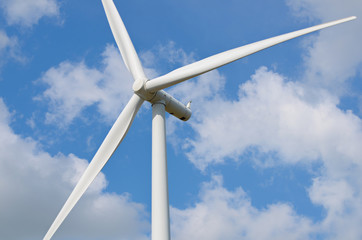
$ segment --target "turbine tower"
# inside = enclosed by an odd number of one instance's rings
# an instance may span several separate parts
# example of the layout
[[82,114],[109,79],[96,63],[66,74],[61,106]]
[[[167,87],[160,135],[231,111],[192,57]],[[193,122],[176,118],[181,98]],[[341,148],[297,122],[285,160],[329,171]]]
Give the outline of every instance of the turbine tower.
[[190,104],[184,105],[166,92],[163,89],[192,78],[267,48],[286,41],[318,30],[356,19],[354,16],[322,24],[253,43],[217,54],[174,70],[169,73],[151,80],[146,77],[138,56],[121,18],[112,0],[101,0],[111,29],[124,62],[134,79],[133,90],[133,95],[115,122],[87,168],[57,216],[43,239],[50,240],[54,234],[72,209],[110,158],[127,133],[137,113],[144,101],[149,101],[152,105],[152,228],[152,240],[169,240],[170,236],[168,192],[165,123],[165,111],[186,122],[191,116]]

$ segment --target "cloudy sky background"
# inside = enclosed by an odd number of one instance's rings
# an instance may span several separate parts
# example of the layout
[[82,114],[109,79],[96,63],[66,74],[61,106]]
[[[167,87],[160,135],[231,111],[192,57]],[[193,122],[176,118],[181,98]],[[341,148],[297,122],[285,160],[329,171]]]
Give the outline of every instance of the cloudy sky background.
[[[359,19],[277,46],[188,81],[168,90],[184,103],[192,99],[193,117],[185,123],[171,117],[167,119],[169,179],[172,238],[178,240],[191,239],[229,240],[250,239],[362,239],[362,203],[362,70],[362,3],[358,0],[350,0],[220,1],[115,1],[149,77],[154,77],[184,65],[222,51],[266,38],[340,18],[357,15]],[[21,240],[42,238],[114,121],[132,94],[132,80],[117,50],[100,1],[36,0],[0,0],[0,239]],[[105,168],[56,233],[53,239],[150,239],[151,179],[151,107],[146,103],[141,109],[129,133]]]

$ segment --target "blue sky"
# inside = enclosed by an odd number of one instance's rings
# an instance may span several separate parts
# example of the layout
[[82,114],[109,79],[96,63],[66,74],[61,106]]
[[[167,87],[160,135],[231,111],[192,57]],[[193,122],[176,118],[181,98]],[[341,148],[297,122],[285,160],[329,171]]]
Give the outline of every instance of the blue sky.
[[[169,182],[172,240],[189,239],[361,239],[362,205],[362,97],[362,61],[361,2],[357,0],[241,1],[144,1],[115,1],[149,78],[161,75],[186,64],[235,47],[324,22],[355,15],[360,18],[271,48],[166,90],[184,102],[192,100],[193,117],[186,123],[168,116],[167,123]],[[124,65],[116,46],[100,1],[20,0],[0,0],[0,239],[37,239],[42,238],[116,118],[132,94],[132,79]],[[150,239],[151,179],[151,108],[147,102],[139,112],[127,136],[101,173],[56,233],[53,239]]]

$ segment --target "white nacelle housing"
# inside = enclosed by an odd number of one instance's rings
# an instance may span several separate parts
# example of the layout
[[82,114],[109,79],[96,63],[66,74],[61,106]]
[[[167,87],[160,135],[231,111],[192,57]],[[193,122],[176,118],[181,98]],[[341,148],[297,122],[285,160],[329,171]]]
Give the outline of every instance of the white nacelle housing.
[[166,92],[162,90],[158,91],[157,91],[153,98],[148,101],[153,104],[157,103],[161,103],[165,105],[165,110],[169,113],[173,115],[181,120],[186,121],[190,118],[192,113],[190,108],[186,106],[182,103],[177,100],[169,94]]

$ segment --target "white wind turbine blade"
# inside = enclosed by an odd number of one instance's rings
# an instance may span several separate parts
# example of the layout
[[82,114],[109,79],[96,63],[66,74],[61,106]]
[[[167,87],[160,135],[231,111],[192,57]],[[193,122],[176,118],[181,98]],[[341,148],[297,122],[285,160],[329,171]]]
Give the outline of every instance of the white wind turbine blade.
[[138,95],[134,94],[114,124],[109,132],[86,170],[82,176],[54,221],[43,239],[44,240],[49,240],[53,235],[78,201],[104,166],[125,136],[132,123],[135,116],[144,101]]
[[108,21],[117,44],[120,51],[125,64],[132,75],[135,81],[142,80],[146,79],[143,69],[137,54],[130,38],[122,20],[112,0],[102,0],[103,5]]
[[145,89],[150,92],[154,92],[174,85],[181,82],[197,76],[222,66],[247,56],[257,52],[275,45],[300,36],[325,28],[356,19],[356,16],[350,17],[330,22],[300,30],[263,40],[217,54],[212,56],[177,69],[169,73],[146,82]]

